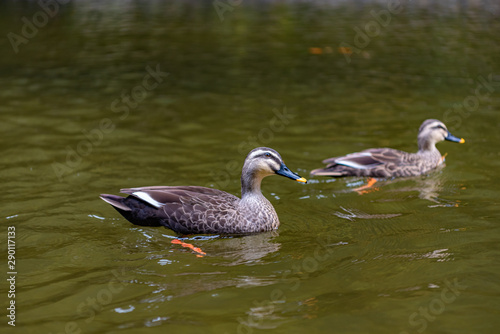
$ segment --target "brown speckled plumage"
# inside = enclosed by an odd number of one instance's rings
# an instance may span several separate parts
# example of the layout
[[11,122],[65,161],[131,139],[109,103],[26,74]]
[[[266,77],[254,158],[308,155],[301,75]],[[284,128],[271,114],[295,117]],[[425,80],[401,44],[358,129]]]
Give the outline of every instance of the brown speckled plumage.
[[233,195],[217,189],[195,186],[163,186],[121,189],[121,193],[130,195],[125,198],[119,196],[104,194],[100,196],[103,200],[110,204],[128,220],[134,224],[148,226],[164,226],[180,234],[245,234],[269,231],[279,228],[279,219],[272,205],[261,193],[260,186],[262,179],[267,176],[277,174],[305,183],[305,179],[290,171],[283,162],[279,153],[269,148],[261,147],[253,150],[248,154],[243,167],[241,180],[242,186],[242,199]]
[[378,178],[404,177],[425,174],[438,166],[443,162],[443,158],[435,146],[436,143],[445,140],[462,143],[465,140],[452,136],[443,123],[434,119],[428,119],[423,122],[419,130],[418,139],[419,150],[415,154],[389,148],[373,148],[339,157],[329,158],[322,162],[328,165],[324,168],[312,170],[311,175],[340,177],[347,176],[366,176]]

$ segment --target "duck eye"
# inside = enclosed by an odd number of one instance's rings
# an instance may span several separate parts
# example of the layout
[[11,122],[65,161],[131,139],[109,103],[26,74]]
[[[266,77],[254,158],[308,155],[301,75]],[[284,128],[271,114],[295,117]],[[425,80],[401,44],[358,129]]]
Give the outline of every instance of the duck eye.
[[268,157],[268,158],[272,156],[270,155],[272,154],[268,153],[263,154],[266,156],[264,157]]

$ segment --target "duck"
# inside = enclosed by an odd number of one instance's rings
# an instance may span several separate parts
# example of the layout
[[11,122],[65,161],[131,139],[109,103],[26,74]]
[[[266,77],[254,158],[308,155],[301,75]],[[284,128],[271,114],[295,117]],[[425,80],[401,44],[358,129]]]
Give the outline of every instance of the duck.
[[266,147],[258,147],[249,152],[245,159],[241,175],[241,198],[221,190],[198,186],[158,186],[120,189],[120,192],[129,196],[125,197],[108,194],[101,194],[100,198],[112,206],[125,218],[133,224],[145,226],[163,226],[181,235],[200,234],[229,234],[234,235],[251,234],[276,230],[280,224],[277,214],[273,206],[261,191],[261,181],[267,176],[278,175],[307,184],[306,179],[291,171],[285,164],[281,156],[276,150]]
[[436,119],[427,119],[421,124],[418,134],[418,152],[412,153],[390,148],[373,148],[343,156],[330,158],[322,161],[327,167],[311,170],[310,175],[338,177],[357,176],[372,177],[371,183],[375,183],[377,178],[391,178],[417,176],[427,173],[441,165],[444,161],[445,156],[442,157],[435,144],[444,140],[459,143],[465,143],[464,139],[453,136],[444,123]]

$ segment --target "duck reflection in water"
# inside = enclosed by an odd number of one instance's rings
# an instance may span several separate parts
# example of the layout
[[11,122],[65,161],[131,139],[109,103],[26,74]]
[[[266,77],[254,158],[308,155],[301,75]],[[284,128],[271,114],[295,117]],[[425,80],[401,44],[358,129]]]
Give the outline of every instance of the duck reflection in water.
[[[180,238],[175,238],[171,240],[171,244],[176,244],[190,250],[199,257],[207,255],[225,259],[223,263],[217,265],[229,266],[257,262],[268,254],[278,251],[282,245],[272,240],[279,235],[278,231],[271,231],[258,234],[254,234],[242,236],[231,236],[217,235],[205,236],[205,235]],[[193,247],[194,242],[200,247]],[[171,236],[165,236],[171,238]]]
[[[449,184],[448,177],[440,170],[446,165],[442,164],[434,172],[427,175],[405,178],[397,178],[389,180],[382,180],[377,182],[377,187],[364,188],[364,189],[355,188],[354,190],[360,194],[366,194],[372,192],[378,191],[382,188],[384,188],[385,193],[398,193],[397,198],[385,196],[376,200],[380,202],[393,202],[407,200],[413,196],[411,195],[401,196],[402,193],[417,193],[417,198],[433,202],[429,207],[459,207],[460,201],[456,200],[450,200],[441,198],[440,195],[445,190],[446,184]],[[452,184],[449,186],[451,187],[463,189],[463,186]],[[357,186],[359,181],[347,183]],[[341,193],[349,192],[352,190],[342,190]]]

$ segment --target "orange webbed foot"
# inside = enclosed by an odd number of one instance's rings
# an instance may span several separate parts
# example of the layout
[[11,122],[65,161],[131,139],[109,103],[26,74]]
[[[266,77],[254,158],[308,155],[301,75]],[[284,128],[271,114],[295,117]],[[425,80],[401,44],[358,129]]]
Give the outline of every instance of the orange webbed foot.
[[370,178],[367,180],[367,184],[360,187],[354,189],[354,191],[355,191],[360,195],[371,192],[380,190],[377,188],[372,188],[372,187],[377,181],[378,180],[374,178]]
[[186,243],[178,239],[175,239],[170,242],[173,244],[178,244],[182,246],[190,249],[197,253],[197,257],[202,257],[207,254],[200,249],[202,248],[200,248],[188,243]]

